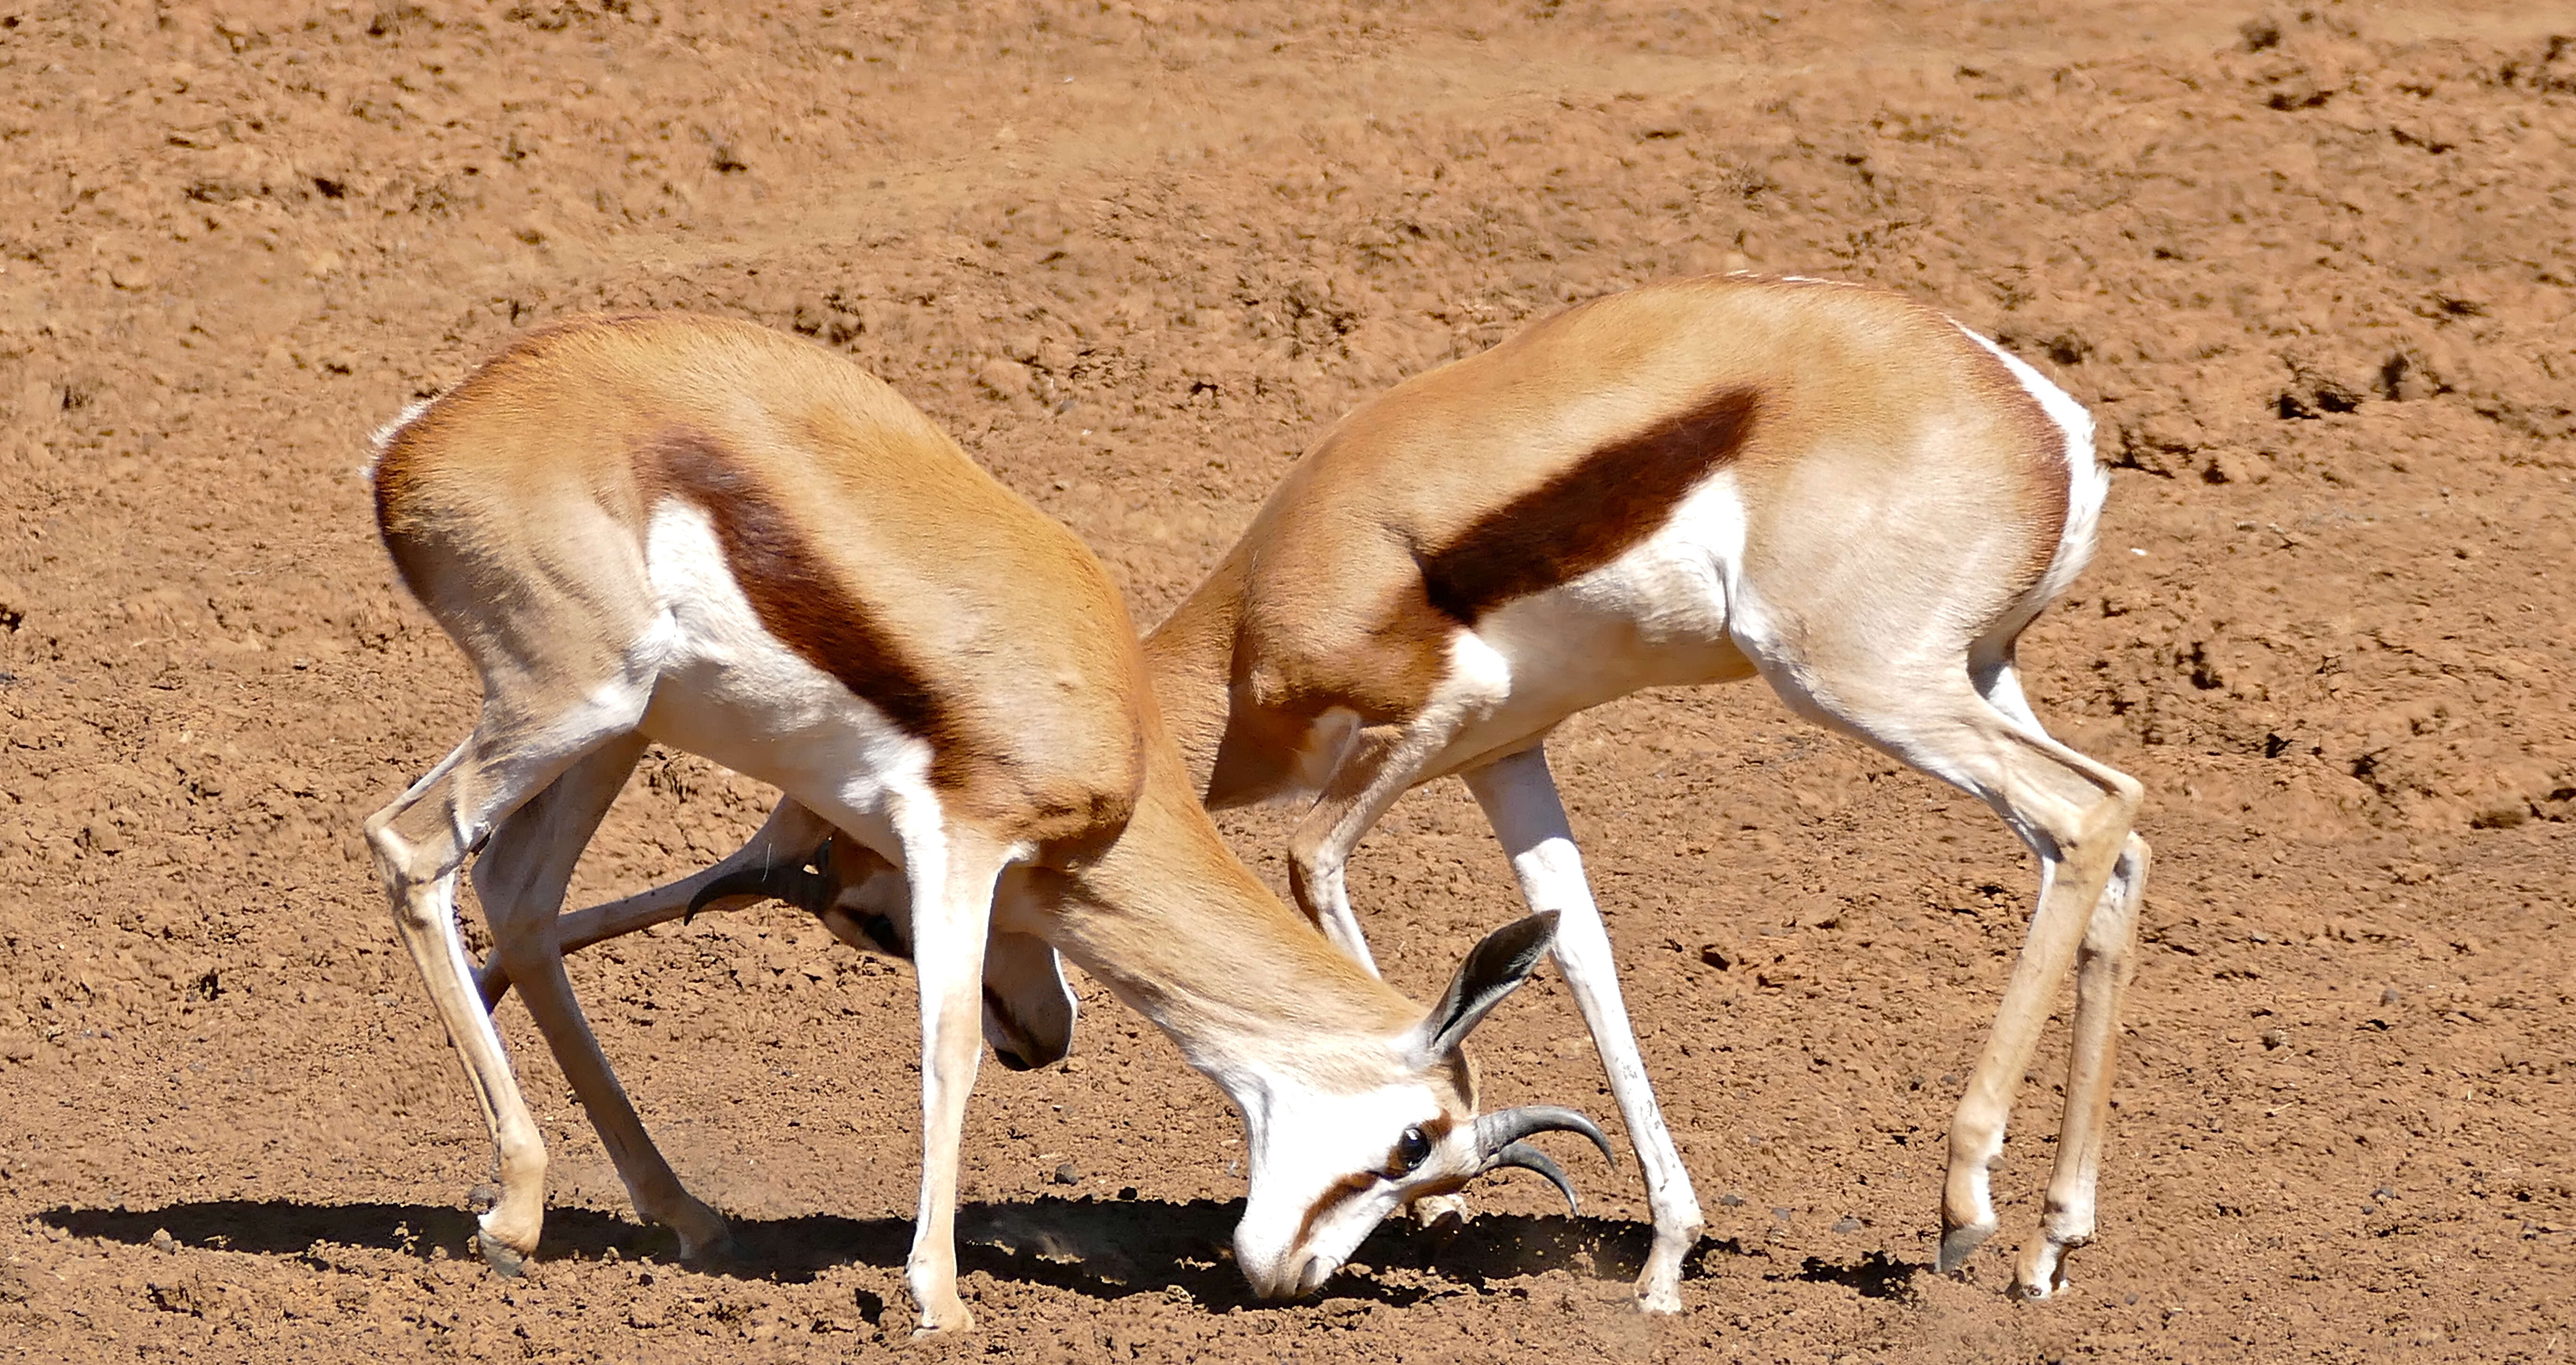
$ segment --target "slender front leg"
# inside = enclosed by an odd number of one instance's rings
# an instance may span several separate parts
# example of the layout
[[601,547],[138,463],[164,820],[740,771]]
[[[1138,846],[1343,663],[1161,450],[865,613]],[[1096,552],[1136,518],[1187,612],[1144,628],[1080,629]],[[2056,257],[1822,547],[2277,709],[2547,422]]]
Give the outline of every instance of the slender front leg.
[[1452,708],[1424,713],[1400,728],[1381,727],[1365,731],[1340,766],[1329,776],[1324,790],[1292,835],[1289,862],[1291,890],[1296,902],[1332,943],[1374,976],[1379,972],[1348,900],[1345,877],[1347,861],[1363,837],[1422,776],[1423,766],[1456,736],[1462,718]]
[[1654,1229],[1654,1244],[1635,1288],[1639,1305],[1649,1312],[1668,1313],[1680,1310],[1678,1282],[1684,1260],[1701,1235],[1702,1216],[1690,1179],[1662,1117],[1625,1009],[1611,944],[1589,888],[1562,804],[1540,747],[1533,747],[1462,774],[1507,852],[1529,908],[1559,913],[1554,954],[1592,1035],[1641,1162]]
[[2057,1156],[2038,1233],[2025,1246],[2017,1266],[2016,1285],[2027,1297],[2044,1298],[2064,1286],[2063,1258],[2068,1251],[2089,1241],[2094,1233],[2099,1160],[2109,1121],[2111,1082],[2116,1060],[2122,999],[2133,969],[2136,925],[2151,856],[2146,840],[2131,834],[2090,923],[2078,954],[2070,1057]]
[[[682,917],[698,891],[739,870],[793,860],[801,865],[832,834],[831,826],[796,800],[783,798],[763,827],[731,855],[694,875],[662,884],[621,899],[561,915],[555,930],[559,952],[567,955],[597,943]],[[487,1010],[496,1007],[513,985],[510,968],[496,953],[477,973],[476,985]],[[723,912],[756,902],[757,896],[720,898],[704,909]]]
[[981,1055],[981,982],[995,884],[1007,856],[978,837],[952,828],[905,840],[907,873],[913,888],[914,956],[921,1008],[924,1160],[915,1232],[906,1278],[920,1313],[915,1338],[969,1329],[974,1319],[957,1292],[954,1224],[964,1111]]

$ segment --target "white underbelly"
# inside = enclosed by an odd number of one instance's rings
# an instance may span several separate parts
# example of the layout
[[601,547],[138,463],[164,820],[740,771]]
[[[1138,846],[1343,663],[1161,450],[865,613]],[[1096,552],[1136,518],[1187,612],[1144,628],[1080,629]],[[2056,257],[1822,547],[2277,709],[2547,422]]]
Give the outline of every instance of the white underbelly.
[[1752,665],[1730,636],[1730,609],[1743,547],[1744,519],[1733,476],[1723,471],[1695,489],[1665,525],[1615,560],[1564,584],[1509,602],[1490,611],[1452,645],[1452,667],[1433,703],[1459,705],[1468,719],[1434,771],[1451,770],[1517,748],[1578,712],[1645,688],[1724,681],[1750,676]]
[[659,680],[640,729],[647,736],[781,788],[901,867],[906,862],[899,830],[939,809],[928,782],[932,750],[767,631],[730,570],[710,520],[701,509],[673,499],[655,509],[646,536],[646,571],[662,606]]

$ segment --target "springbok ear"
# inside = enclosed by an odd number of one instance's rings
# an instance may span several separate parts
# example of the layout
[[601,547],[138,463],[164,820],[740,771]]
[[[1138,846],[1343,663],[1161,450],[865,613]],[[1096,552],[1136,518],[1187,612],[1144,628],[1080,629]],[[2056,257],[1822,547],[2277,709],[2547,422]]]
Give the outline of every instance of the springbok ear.
[[1470,951],[1438,1003],[1432,1008],[1414,1037],[1414,1051],[1425,1062],[1447,1055],[1506,996],[1525,981],[1552,944],[1559,913],[1548,910],[1522,918],[1491,933]]

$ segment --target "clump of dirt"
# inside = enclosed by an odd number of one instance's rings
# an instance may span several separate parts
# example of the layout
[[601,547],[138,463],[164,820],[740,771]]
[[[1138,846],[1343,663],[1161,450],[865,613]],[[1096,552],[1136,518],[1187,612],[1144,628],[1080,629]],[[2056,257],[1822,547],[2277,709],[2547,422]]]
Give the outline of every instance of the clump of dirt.
[[[474,684],[375,547],[361,468],[367,432],[533,323],[592,307],[687,307],[803,332],[881,372],[1104,555],[1149,620],[1209,566],[1296,451],[1364,396],[1580,298],[1675,273],[1751,268],[1881,282],[1937,304],[2041,366],[2093,408],[2116,480],[2096,563],[2023,646],[2033,696],[2060,736],[2149,783],[2156,858],[2095,1244],[2059,1300],[2010,1304],[2002,1250],[1950,1281],[1928,1273],[1943,1133],[2031,904],[2028,863],[1985,810],[1738,689],[1634,697],[1570,723],[1553,748],[1667,1109],[1711,1216],[1679,1319],[1645,1322],[1621,1305],[1644,1235],[1635,1171],[1571,1161],[1588,1217],[1566,1218],[1538,1182],[1489,1182],[1454,1242],[1385,1229],[1316,1303],[1255,1306],[1226,1259],[1240,1125],[1159,1038],[1096,991],[1068,1066],[984,1078],[971,1113],[963,1231],[982,1348],[1034,1359],[1876,1358],[2546,1359],[2570,1333],[2572,1196],[2567,822],[2576,809],[2576,615],[2560,567],[2576,559],[2576,35],[2545,5],[2126,6],[2113,18],[1934,0],[1681,10],[1623,0],[1242,8],[1036,0],[1007,12],[631,3],[120,6],[0,3],[0,804],[0,1333],[46,1358],[849,1358],[903,1339],[917,1083],[909,979],[780,910],[666,927],[575,961],[591,1017],[674,1164],[743,1231],[740,1263],[692,1271],[643,1227],[515,1006],[503,1012],[556,1159],[546,1245],[528,1281],[495,1283],[464,1248],[489,1148],[362,855],[356,826],[467,730]],[[1408,797],[1359,858],[1352,887],[1391,978],[1426,996],[1515,896],[1473,806],[1452,783]],[[575,887],[594,898],[692,869],[750,831],[769,795],[694,758],[650,759]],[[1479,1034],[1489,1101],[1608,1102],[1571,1002],[1543,983]],[[2025,1136],[1997,1172],[2010,1234],[2029,1228],[2050,1153]],[[1276,879],[1279,819],[1231,822]],[[2054,1127],[2041,1083],[2015,1131]]]

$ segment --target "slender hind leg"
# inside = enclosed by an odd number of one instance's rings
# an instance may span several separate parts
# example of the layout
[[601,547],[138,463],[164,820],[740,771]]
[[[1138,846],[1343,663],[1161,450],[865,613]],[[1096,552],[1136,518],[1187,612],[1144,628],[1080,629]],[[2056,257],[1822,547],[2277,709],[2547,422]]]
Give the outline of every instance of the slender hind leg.
[[556,938],[564,892],[580,856],[647,743],[639,734],[613,739],[583,758],[502,822],[475,863],[472,876],[494,939],[493,960],[520,984],[524,1003],[598,1134],[643,1220],[672,1228],[679,1236],[683,1258],[697,1259],[722,1249],[730,1239],[722,1217],[688,1194],[652,1142],[602,1051],[571,989]]
[[1060,1061],[1069,1054],[1079,1014],[1079,1004],[1063,976],[1060,956],[1046,940],[1032,935],[995,931],[989,935],[984,970],[985,1036],[993,1045],[997,1059],[1012,1070],[1030,1070]]
[[537,1244],[543,1220],[544,1144],[515,1081],[505,1049],[476,992],[455,914],[456,878],[466,858],[512,810],[551,783],[588,751],[630,729],[642,710],[643,692],[628,696],[600,693],[550,726],[531,724],[488,703],[474,733],[430,775],[367,821],[367,834],[402,937],[465,1069],[497,1148],[501,1198],[480,1216],[478,1242],[487,1261],[502,1274],[514,1274]]
[[1645,1072],[1618,983],[1615,959],[1542,749],[1535,746],[1462,774],[1510,857],[1530,910],[1559,912],[1554,953],[1596,1043],[1643,1169],[1655,1238],[1636,1288],[1640,1306],[1651,1312],[1679,1312],[1678,1282],[1684,1258],[1700,1237],[1702,1217],[1688,1173],[1678,1155]]
[[[744,869],[809,862],[832,834],[832,826],[801,803],[785,797],[747,843],[714,866],[614,901],[559,915],[555,923],[561,955],[683,916],[699,891]],[[986,1035],[1004,1064],[1018,1070],[1048,1065],[1069,1055],[1079,1006],[1065,982],[1057,953],[1040,938],[996,932],[987,946]],[[839,941],[863,951],[909,953],[910,896],[897,868],[865,846],[844,838],[833,846],[834,871],[842,886],[842,899],[821,920]],[[476,982],[488,1009],[507,996],[514,979],[509,964],[497,953],[484,963]],[[757,902],[759,896],[716,897],[700,909],[714,914]],[[872,928],[889,927],[893,943],[878,942]]]
[[[1987,801],[2042,862],[2042,892],[1983,1050],[1956,1111],[1950,1133],[1938,1270],[1953,1270],[1996,1229],[1988,1171],[2001,1151],[2011,1103],[2058,985],[2069,975],[2128,840],[2143,790],[2135,780],[2058,744],[1977,692],[1966,671],[1904,669],[1902,661],[1922,657],[1881,644],[1839,649],[1832,667],[1755,652],[1766,678],[1791,706]],[[2096,1026],[2108,1031],[2116,993],[2101,982]],[[2115,976],[2127,959],[2124,952],[2104,954]]]
[[[2126,841],[2101,900],[2096,903],[2078,954],[2071,1045],[2057,1156],[2038,1233],[2025,1244],[2016,1268],[2016,1287],[2028,1297],[2044,1297],[2064,1286],[2064,1253],[2089,1241],[2095,1229],[2095,1197],[2101,1148],[2107,1132],[2122,1000],[2132,971],[2137,918],[2152,858],[2147,841],[2132,833]],[[1997,709],[2032,734],[2046,734],[2019,685],[2017,671],[2008,656],[1996,665],[1980,690]]]
[[2086,931],[2078,956],[2070,1057],[2057,1154],[2038,1231],[2025,1244],[2016,1266],[2015,1288],[2028,1297],[2043,1298],[2066,1286],[2063,1264],[2065,1253],[2090,1241],[2095,1229],[2096,1191],[2101,1150],[2109,1126],[2112,1078],[2116,1061],[2122,998],[2132,972],[2137,918],[2151,858],[2148,842],[2132,833],[2126,841],[2112,877]]

